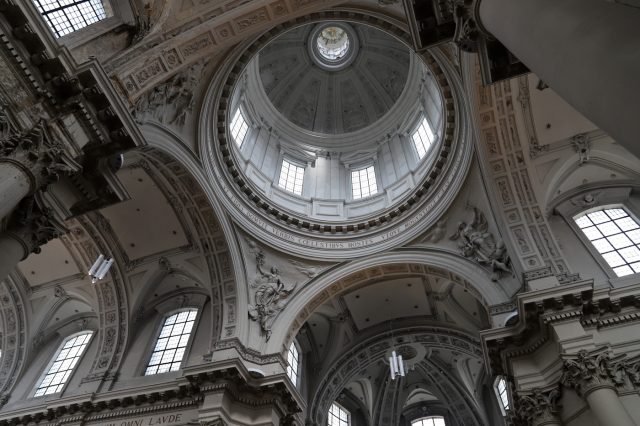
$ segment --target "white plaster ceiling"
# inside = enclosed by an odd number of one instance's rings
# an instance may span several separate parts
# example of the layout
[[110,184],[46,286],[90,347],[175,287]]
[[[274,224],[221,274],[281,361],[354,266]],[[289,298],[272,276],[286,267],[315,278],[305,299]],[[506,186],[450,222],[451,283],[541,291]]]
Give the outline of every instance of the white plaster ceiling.
[[415,278],[408,279],[401,279],[377,283],[355,291],[343,297],[357,327],[363,329],[392,319],[420,315],[430,316],[432,313],[427,295],[420,278]]
[[403,44],[380,30],[362,25],[352,24],[359,38],[359,48],[355,61],[345,69],[338,71],[325,71],[313,62],[307,48],[307,40],[315,25],[306,25],[287,32],[269,44],[260,52],[259,59],[262,83],[269,98],[276,108],[293,123],[307,130],[329,134],[338,134],[356,131],[372,124],[382,117],[396,103],[406,83],[410,65],[410,52]]
[[359,288],[325,302],[309,318],[307,323],[319,357],[330,357],[335,348],[344,348],[357,337],[358,333],[375,329],[375,325],[386,328],[382,331],[389,331],[389,326],[393,327],[393,321],[409,318],[416,318],[436,324],[440,323],[444,326],[452,326],[473,333],[489,327],[487,315],[480,302],[462,286],[452,283],[449,279],[433,275],[416,275],[405,278],[383,280],[364,285]]
[[37,286],[49,282],[62,280],[80,273],[85,273],[80,268],[69,251],[65,246],[60,239],[55,239],[42,246],[40,254],[30,256],[18,265],[19,270],[31,286]]
[[536,88],[540,79],[532,73],[528,75],[530,91],[531,105],[536,134],[541,145],[548,144],[565,140],[579,133],[586,133],[597,129],[597,127],[578,112],[570,105],[559,96],[550,88],[540,90]]
[[181,225],[172,207],[160,188],[142,168],[127,168],[119,171],[118,176],[131,196],[130,200],[104,209],[100,212],[107,218],[129,259],[137,259],[186,245],[188,241]]

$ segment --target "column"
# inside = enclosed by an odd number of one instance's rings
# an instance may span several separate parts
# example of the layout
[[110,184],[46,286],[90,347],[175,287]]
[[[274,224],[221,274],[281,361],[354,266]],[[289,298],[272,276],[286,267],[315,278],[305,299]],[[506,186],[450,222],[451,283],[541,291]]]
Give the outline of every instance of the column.
[[517,393],[514,398],[514,406],[517,417],[525,423],[534,426],[562,426],[563,424],[560,418],[560,407],[558,403],[560,398],[560,387],[557,385],[544,390],[535,388],[531,391],[522,391]]
[[27,198],[21,202],[13,214],[6,231],[0,234],[0,281],[6,278],[21,260],[25,259],[30,253],[40,253],[40,246],[61,235],[64,231],[62,224],[55,219],[50,209],[39,207],[33,198]]
[[19,202],[33,190],[32,182],[27,171],[18,163],[11,161],[0,159],[0,218],[7,216]]
[[595,417],[601,426],[637,426],[620,400],[617,393],[614,380],[615,376],[615,364],[621,361],[613,357],[609,349],[604,347],[593,351],[580,350],[577,354],[570,355],[564,354],[564,372],[561,380],[564,385],[575,389],[586,401]]
[[479,0],[476,18],[480,27],[490,33],[570,104],[632,153],[640,158],[640,143],[637,136],[640,131],[640,126],[637,115],[640,110],[640,21],[640,9],[625,5],[599,0]]
[[604,387],[594,390],[587,394],[585,398],[591,410],[601,425],[606,426],[636,426],[636,424],[631,418],[619,399],[616,390],[610,387]]
[[9,275],[9,274],[24,257],[25,253],[24,247],[22,243],[11,235],[12,234],[4,233],[0,235],[0,282]]
[[79,167],[65,152],[61,145],[52,140],[49,136],[44,122],[40,122],[28,131],[11,136],[0,143],[0,219],[7,216],[18,204],[24,197],[46,187],[57,180],[61,172],[79,171]]

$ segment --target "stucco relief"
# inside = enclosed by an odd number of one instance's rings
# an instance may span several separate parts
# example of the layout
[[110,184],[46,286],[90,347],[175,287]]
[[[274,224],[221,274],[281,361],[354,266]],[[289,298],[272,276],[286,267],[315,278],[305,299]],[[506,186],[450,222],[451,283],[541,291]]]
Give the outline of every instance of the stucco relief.
[[473,213],[472,221],[463,221],[459,222],[457,230],[449,239],[456,241],[461,254],[465,257],[473,260],[491,271],[491,277],[492,281],[498,281],[503,273],[511,273],[511,262],[504,243],[502,240],[496,238],[489,230],[489,226],[486,217],[477,207],[469,206]]
[[265,266],[265,254],[254,242],[250,242],[249,245],[255,255],[256,273],[250,285],[253,290],[253,295],[254,303],[249,306],[248,314],[251,319],[259,323],[262,333],[268,342],[271,335],[271,327],[274,317],[283,309],[286,304],[286,300],[290,294],[294,291],[298,283],[290,284],[286,284],[281,276],[278,266],[274,264],[271,267]]
[[186,70],[174,76],[164,83],[158,85],[137,100],[132,113],[140,123],[146,119],[154,119],[166,125],[172,125],[180,128],[184,126],[187,116],[191,114],[194,104],[194,91],[199,83],[207,63],[206,61],[201,61],[193,65]]

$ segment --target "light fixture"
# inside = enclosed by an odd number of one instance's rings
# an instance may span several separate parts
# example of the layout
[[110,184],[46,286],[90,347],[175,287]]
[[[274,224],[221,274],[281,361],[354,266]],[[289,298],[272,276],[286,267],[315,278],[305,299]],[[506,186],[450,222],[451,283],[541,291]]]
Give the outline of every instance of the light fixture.
[[396,351],[394,350],[389,358],[390,370],[391,379],[393,380],[397,377],[405,377],[405,364],[402,358],[402,355],[397,355]]
[[104,255],[100,254],[98,258],[88,272],[92,279],[92,283],[96,283],[99,280],[103,279],[114,262],[113,258],[106,259]]

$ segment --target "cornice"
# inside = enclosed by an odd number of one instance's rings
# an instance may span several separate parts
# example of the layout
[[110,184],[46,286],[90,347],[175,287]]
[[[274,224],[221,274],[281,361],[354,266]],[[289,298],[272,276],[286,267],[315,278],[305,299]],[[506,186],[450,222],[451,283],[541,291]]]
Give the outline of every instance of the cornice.
[[487,368],[492,369],[498,374],[503,373],[508,359],[533,353],[551,339],[550,327],[555,324],[567,321],[578,321],[585,327],[593,327],[602,328],[616,326],[640,320],[640,288],[602,289],[594,290],[593,280],[582,280],[571,283],[540,290],[520,294],[517,300],[520,319],[517,325],[481,332],[481,336]]
[[254,407],[272,405],[278,406],[285,417],[300,412],[305,405],[284,377],[273,377],[262,379],[252,379],[242,364],[232,361],[214,364],[215,371],[211,366],[185,369],[185,375],[177,381],[117,391],[107,392],[100,395],[88,394],[80,396],[58,399],[55,404],[45,404],[4,413],[0,419],[0,426],[12,426],[17,424],[40,423],[44,421],[54,424],[74,422],[103,421],[108,419],[166,411],[185,409],[190,407],[199,408],[208,393],[224,392],[237,402]]

